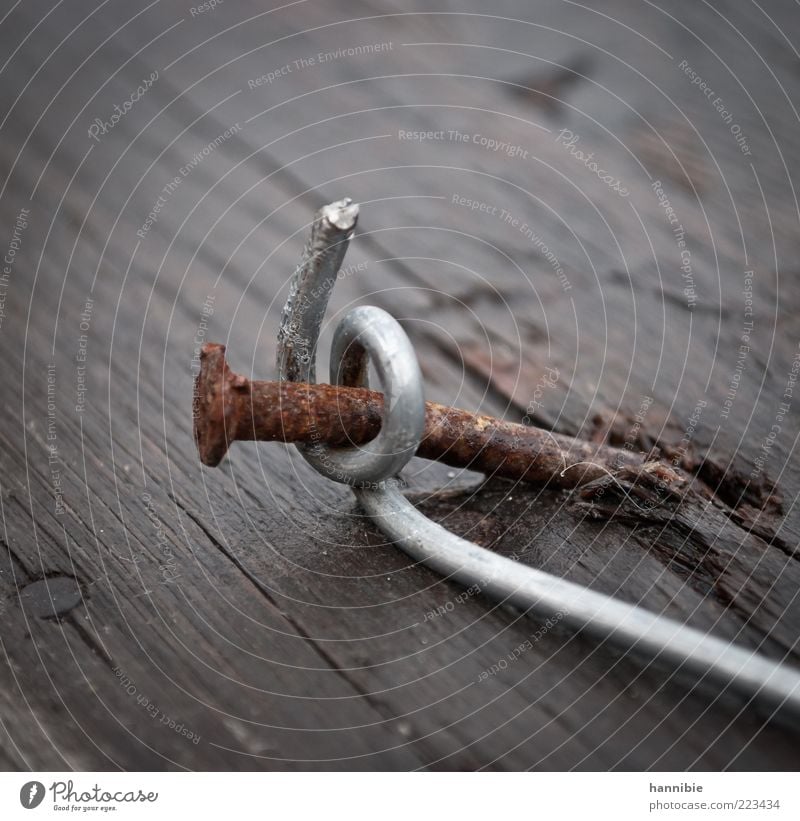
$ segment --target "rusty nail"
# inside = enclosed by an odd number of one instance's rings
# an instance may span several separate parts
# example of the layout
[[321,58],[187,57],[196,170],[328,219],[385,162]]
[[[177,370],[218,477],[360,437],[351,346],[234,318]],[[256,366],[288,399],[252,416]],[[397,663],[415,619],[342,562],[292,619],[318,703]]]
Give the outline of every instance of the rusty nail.
[[[202,463],[211,467],[219,464],[233,441],[323,442],[333,446],[356,446],[368,442],[380,429],[383,406],[383,394],[366,389],[304,383],[255,381],[233,372],[226,363],[224,345],[207,343],[202,346],[200,370],[195,383],[193,413],[195,438]],[[427,401],[425,433],[416,455],[459,468],[468,468],[495,476],[567,487],[582,485],[624,468],[643,467],[648,460],[647,454],[590,443],[536,428],[433,403]]]

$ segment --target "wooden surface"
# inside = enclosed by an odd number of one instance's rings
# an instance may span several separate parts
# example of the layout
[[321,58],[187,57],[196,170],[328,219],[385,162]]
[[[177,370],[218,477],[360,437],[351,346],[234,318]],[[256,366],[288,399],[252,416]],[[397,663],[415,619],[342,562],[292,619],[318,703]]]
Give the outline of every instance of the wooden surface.
[[[786,398],[800,338],[797,174],[800,18],[793,2],[565,3],[300,2],[281,8],[231,0],[197,15],[184,3],[30,1],[2,17],[0,246],[20,245],[6,282],[0,340],[2,359],[0,767],[43,769],[794,769],[800,762],[796,733],[730,696],[710,693],[610,648],[470,594],[411,562],[361,516],[348,489],[325,481],[285,445],[237,445],[219,469],[201,469],[191,438],[192,355],[199,339],[227,343],[230,366],[255,378],[271,377],[278,317],[311,214],[321,204],[348,194],[362,205],[360,222],[332,301],[323,349],[337,315],[356,303],[381,305],[402,321],[417,350],[429,398],[587,438],[672,453],[685,437],[684,465],[697,476],[697,494],[644,515],[610,486],[602,497],[511,485],[415,461],[406,472],[412,499],[448,528],[506,555],[800,665],[798,394]],[[154,71],[158,79],[104,135],[87,133],[95,118],[108,122]],[[690,269],[682,277],[679,239],[659,198],[657,181],[684,231]],[[533,636],[532,647],[495,674],[485,674]],[[577,152],[591,152],[611,182],[600,181]],[[410,140],[399,132],[443,131],[445,139]],[[21,208],[29,209],[26,228],[14,231]],[[752,316],[744,294],[752,270]],[[142,228],[162,196],[157,222]]]

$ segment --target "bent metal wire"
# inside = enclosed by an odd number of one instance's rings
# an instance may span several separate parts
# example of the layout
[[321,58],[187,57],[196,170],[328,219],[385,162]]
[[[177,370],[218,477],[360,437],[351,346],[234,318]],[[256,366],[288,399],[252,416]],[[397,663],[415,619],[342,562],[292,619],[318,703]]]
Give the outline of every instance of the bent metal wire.
[[[737,691],[772,711],[783,709],[800,715],[800,672],[673,620],[495,554],[453,534],[424,516],[400,493],[394,477],[414,455],[424,431],[424,400],[421,374],[412,345],[399,324],[385,310],[368,306],[350,310],[335,329],[330,362],[330,380],[335,384],[367,387],[367,362],[373,363],[385,396],[385,418],[378,437],[360,448],[330,448],[323,444],[298,446],[306,460],[325,477],[351,485],[362,507],[386,536],[414,559],[467,588],[478,583],[481,591],[496,600],[544,614],[564,613],[563,621],[577,631],[584,631],[659,662],[694,678]],[[316,347],[328,301],[358,217],[358,206],[347,199],[323,207],[316,215],[303,256],[293,277],[278,336],[278,370],[280,380],[314,382]]]

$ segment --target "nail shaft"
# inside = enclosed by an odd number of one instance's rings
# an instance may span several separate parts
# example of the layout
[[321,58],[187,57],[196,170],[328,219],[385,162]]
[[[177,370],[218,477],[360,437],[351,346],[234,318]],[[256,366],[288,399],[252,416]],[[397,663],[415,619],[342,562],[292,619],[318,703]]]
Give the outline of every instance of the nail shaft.
[[[194,415],[195,436],[202,463],[216,467],[233,441],[276,441],[312,444],[322,442],[334,446],[358,446],[370,441],[380,430],[383,408],[383,394],[366,389],[307,383],[255,381],[232,372],[225,361],[225,346],[206,342],[201,351],[201,369],[195,384]],[[644,466],[648,455],[596,444],[426,401],[425,433],[416,455],[459,468],[468,468],[497,476],[564,487],[581,485],[624,467]]]

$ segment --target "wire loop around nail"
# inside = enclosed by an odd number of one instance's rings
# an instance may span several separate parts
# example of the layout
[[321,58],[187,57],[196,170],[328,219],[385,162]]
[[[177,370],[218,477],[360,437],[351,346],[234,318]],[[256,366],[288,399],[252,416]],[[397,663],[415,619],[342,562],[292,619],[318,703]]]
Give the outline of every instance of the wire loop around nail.
[[330,479],[356,487],[373,485],[398,474],[413,456],[419,446],[424,431],[425,409],[422,378],[413,346],[398,322],[384,310],[373,306],[356,307],[344,317],[336,328],[331,350],[330,379],[331,383],[359,387],[368,387],[368,365],[371,361],[378,375],[384,398],[384,415],[380,433],[371,441],[356,448],[334,448],[318,443],[302,448],[303,457],[320,473]]
[[[800,716],[800,673],[792,668],[674,620],[493,553],[450,532],[418,511],[399,491],[390,478],[410,460],[423,434],[424,406],[419,368],[413,348],[399,324],[381,308],[359,307],[348,313],[337,328],[332,348],[332,380],[346,384],[365,384],[368,361],[373,361],[385,392],[384,419],[380,434],[368,447],[334,450],[318,446],[301,448],[305,457],[322,475],[351,485],[363,509],[391,541],[416,560],[464,586],[477,585],[482,593],[496,600],[550,615],[579,631],[589,632],[703,680],[714,681],[724,690],[730,687],[772,710],[784,709]],[[338,270],[357,217],[357,207],[345,199],[318,211],[309,245],[293,279],[278,339],[279,379],[314,382],[313,361],[322,320]]]

